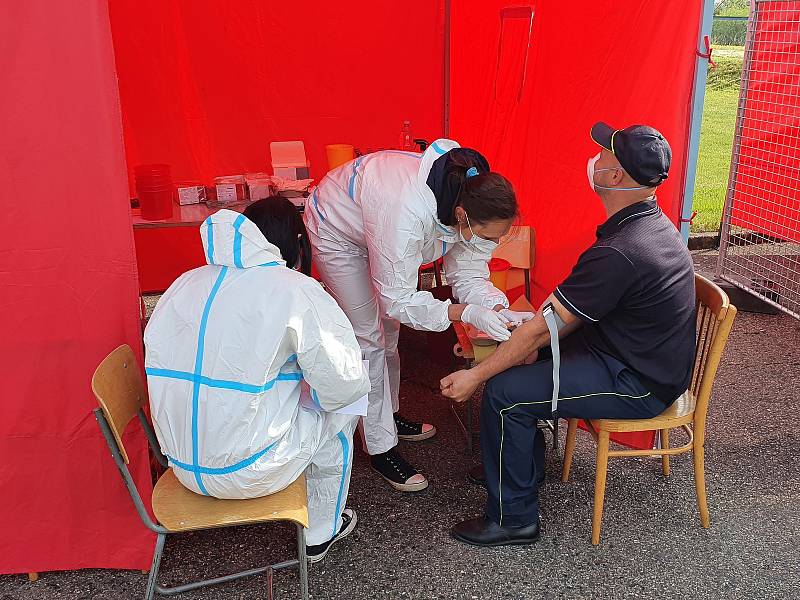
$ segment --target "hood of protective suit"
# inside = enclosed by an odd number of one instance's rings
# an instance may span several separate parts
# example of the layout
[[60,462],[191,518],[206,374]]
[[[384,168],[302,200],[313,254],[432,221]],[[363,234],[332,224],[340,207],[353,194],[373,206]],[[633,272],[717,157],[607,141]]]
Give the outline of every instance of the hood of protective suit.
[[207,218],[200,228],[207,264],[244,268],[271,265],[286,265],[278,248],[266,239],[256,225],[242,214],[224,208]]

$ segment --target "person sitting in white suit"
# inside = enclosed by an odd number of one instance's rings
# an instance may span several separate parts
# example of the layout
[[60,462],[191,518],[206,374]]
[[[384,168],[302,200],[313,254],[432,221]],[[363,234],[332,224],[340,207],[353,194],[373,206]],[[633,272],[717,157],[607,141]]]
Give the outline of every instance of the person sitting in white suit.
[[332,543],[348,535],[356,525],[356,512],[345,508],[352,463],[352,438],[358,417],[335,412],[368,394],[370,383],[352,327],[340,307],[309,274],[311,257],[306,230],[296,208],[286,199],[274,197],[251,204],[243,214],[223,209],[208,218],[200,228],[208,264],[181,275],[161,298],[145,331],[146,369],[153,420],[160,445],[181,484],[197,493],[228,499],[254,498],[279,492],[305,472],[308,488],[309,527],[307,535],[309,561],[322,560]]

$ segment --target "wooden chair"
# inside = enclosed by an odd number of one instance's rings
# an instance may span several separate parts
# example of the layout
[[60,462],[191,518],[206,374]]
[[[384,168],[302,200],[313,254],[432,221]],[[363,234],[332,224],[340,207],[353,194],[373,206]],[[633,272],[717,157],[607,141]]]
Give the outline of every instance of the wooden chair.
[[[170,595],[226,582],[261,573],[267,573],[267,597],[272,599],[272,572],[278,569],[299,567],[301,595],[304,600],[308,600],[308,567],[306,559],[305,529],[308,525],[307,495],[305,477],[301,477],[281,492],[264,497],[244,500],[222,500],[193,493],[180,483],[161,452],[156,438],[142,408],[148,400],[142,375],[132,350],[124,344],[107,356],[98,367],[92,378],[92,388],[100,407],[93,411],[140,518],[146,527],[157,534],[157,538],[145,598],[151,600],[155,593]],[[166,535],[196,530],[256,524],[272,521],[290,521],[296,524],[298,558],[229,575],[168,588],[158,585],[157,580]],[[150,517],[128,469],[129,458],[123,442],[123,434],[133,417],[138,416],[157,460],[167,469],[155,485],[151,498],[156,524]]]
[[506,289],[513,289],[519,285],[516,273],[521,272],[525,289],[525,296],[530,302],[531,296],[530,272],[535,262],[535,230],[529,226],[514,226],[507,236],[502,237],[498,246],[491,256],[502,259],[511,263]]
[[[714,380],[737,310],[730,302],[725,292],[712,282],[699,275],[695,275],[696,287],[697,333],[695,365],[689,389],[659,416],[649,419],[620,420],[616,419],[596,419],[585,422],[597,442],[597,460],[592,528],[592,545],[599,544],[608,462],[609,457],[640,456],[661,456],[663,474],[667,477],[670,473],[669,456],[692,452],[694,460],[694,472],[697,501],[702,527],[709,528],[710,522],[706,493],[704,467],[704,451],[706,420]],[[661,448],[641,450],[609,450],[609,434],[615,432],[649,431],[658,430],[661,434]],[[562,482],[568,481],[575,444],[578,419],[569,419],[562,474]],[[669,442],[669,430],[680,427],[687,433],[689,440],[684,446],[671,448]]]

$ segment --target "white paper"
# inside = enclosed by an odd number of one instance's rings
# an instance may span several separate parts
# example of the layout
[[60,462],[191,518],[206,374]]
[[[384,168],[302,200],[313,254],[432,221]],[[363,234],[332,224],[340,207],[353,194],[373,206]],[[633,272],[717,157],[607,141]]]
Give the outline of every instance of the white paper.
[[[329,412],[334,413],[352,415],[366,416],[368,407],[368,395],[365,395],[349,405],[337,410]],[[300,404],[303,408],[320,412],[322,409],[314,401],[311,395],[311,391],[310,387],[305,380],[301,380],[301,387]],[[368,373],[369,361],[363,360],[364,371]]]

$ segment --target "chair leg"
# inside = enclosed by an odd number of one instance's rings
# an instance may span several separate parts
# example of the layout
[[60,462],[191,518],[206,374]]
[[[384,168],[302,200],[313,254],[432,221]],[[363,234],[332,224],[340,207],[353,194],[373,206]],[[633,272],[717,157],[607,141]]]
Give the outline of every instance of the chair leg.
[[442,281],[440,269],[441,263],[438,261],[434,261],[434,279],[437,287],[442,287]]
[[166,537],[164,534],[158,534],[153,556],[153,560],[149,575],[145,597],[145,600],[151,600],[154,598],[160,564],[163,554],[163,550]]
[[707,501],[704,468],[704,446],[695,446],[693,450],[694,468],[694,472],[697,500],[701,523],[704,528],[710,528],[710,516]]
[[564,482],[568,482],[571,466],[576,440],[576,434],[578,422],[578,419],[570,418],[568,421],[568,426],[565,443],[561,480]]
[[467,454],[471,456],[473,452],[473,439],[474,435],[473,424],[473,404],[474,394],[467,399],[465,404],[466,414],[466,425],[467,433],[466,450]]
[[[669,433],[669,429],[662,429],[660,431],[661,449],[670,449]],[[664,476],[667,477],[670,475],[670,456],[665,453],[662,457],[662,471]]]
[[308,564],[306,554],[306,545],[305,528],[297,523],[298,556],[299,564],[299,573],[301,593],[301,598],[304,600],[309,600],[308,577]]
[[38,581],[39,577],[39,573],[37,572],[29,572],[28,574],[28,578],[29,582],[34,582]]
[[599,545],[607,473],[607,469],[609,454],[609,442],[610,444],[609,432],[600,430],[598,434],[597,458],[595,488],[592,527],[592,545]]

